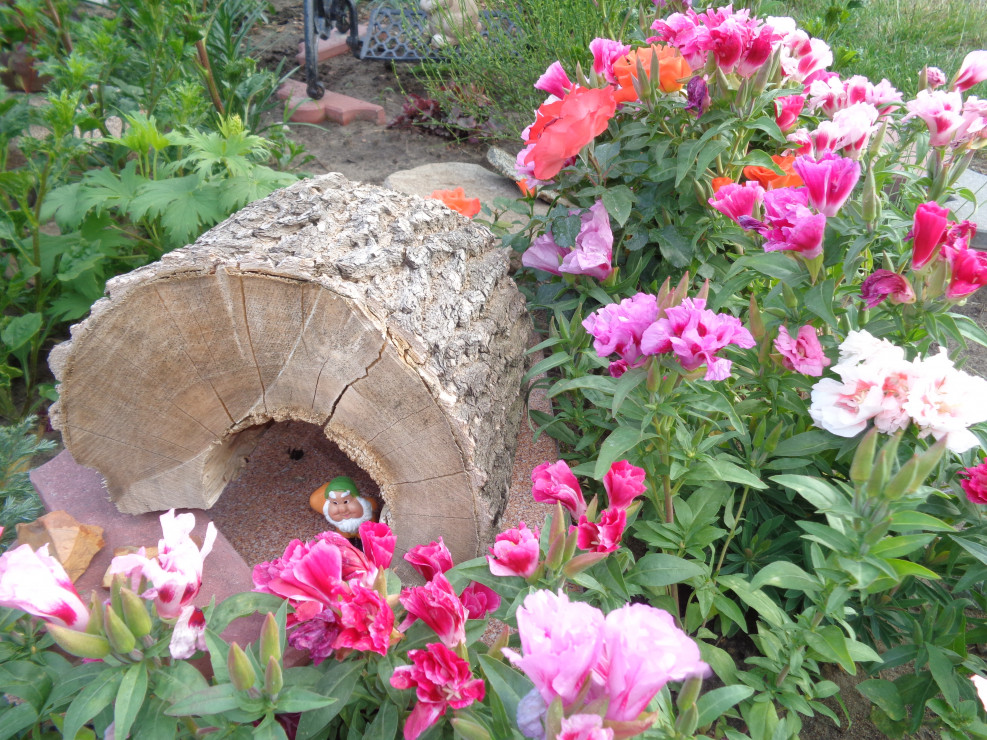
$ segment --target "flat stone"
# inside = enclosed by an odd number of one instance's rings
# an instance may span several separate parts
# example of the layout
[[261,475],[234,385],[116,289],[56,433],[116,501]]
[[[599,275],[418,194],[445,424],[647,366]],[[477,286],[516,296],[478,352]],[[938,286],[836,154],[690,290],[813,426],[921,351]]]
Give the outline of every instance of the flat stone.
[[[461,186],[467,198],[479,198],[482,204],[494,209],[495,198],[520,199],[520,191],[516,183],[503,176],[477,164],[452,162],[427,164],[408,170],[404,170],[393,173],[385,179],[384,186],[403,193],[427,197],[436,190],[451,190]],[[508,212],[501,217],[516,222],[517,231],[528,223],[526,218],[522,224],[520,214]],[[540,202],[535,202],[535,214],[542,215],[547,214],[548,206]]]
[[[339,33],[336,29],[331,29],[328,39],[318,39],[316,52],[317,62],[322,62],[330,58],[350,53],[350,49],[346,41],[348,34]],[[299,45],[299,51],[296,57],[296,62],[300,65],[305,65],[305,47],[303,41]],[[367,28],[366,24],[358,24],[357,35],[362,38],[366,35]]]
[[286,107],[293,111],[289,119],[294,122],[319,123],[328,120],[345,126],[355,120],[364,120],[381,125],[386,124],[386,114],[383,107],[357,98],[328,91],[318,100],[308,98],[305,83],[295,80],[286,80],[277,91],[277,97],[286,101]]

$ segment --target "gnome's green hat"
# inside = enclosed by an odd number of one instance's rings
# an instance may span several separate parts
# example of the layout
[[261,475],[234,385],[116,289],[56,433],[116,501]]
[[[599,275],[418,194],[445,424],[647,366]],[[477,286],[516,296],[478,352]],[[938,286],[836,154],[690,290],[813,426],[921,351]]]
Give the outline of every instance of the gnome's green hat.
[[329,491],[338,492],[347,492],[355,498],[359,496],[359,491],[354,481],[349,476],[338,476],[330,481],[325,491],[327,500]]

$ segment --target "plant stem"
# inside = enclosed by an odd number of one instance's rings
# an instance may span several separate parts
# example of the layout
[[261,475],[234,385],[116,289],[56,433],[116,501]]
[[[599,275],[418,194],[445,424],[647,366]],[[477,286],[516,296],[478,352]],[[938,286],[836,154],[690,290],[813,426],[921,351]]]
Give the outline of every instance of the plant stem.
[[221,116],[225,115],[225,111],[212,70],[204,40],[200,38],[196,43],[199,61],[202,69],[213,105],[217,111]]
[[736,516],[734,518],[734,522],[729,531],[728,536],[723,546],[715,569],[711,577],[715,579],[721,569],[724,562],[726,553],[735,535],[737,527],[741,519],[747,499],[750,488],[745,485]]

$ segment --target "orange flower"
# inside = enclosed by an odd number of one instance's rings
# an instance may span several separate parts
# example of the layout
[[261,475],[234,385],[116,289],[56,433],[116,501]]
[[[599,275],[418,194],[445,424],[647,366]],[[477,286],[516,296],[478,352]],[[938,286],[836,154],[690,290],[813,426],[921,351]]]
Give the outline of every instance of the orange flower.
[[655,44],[647,47],[640,47],[615,62],[613,68],[618,87],[617,96],[618,103],[637,100],[637,94],[634,89],[633,81],[637,76],[637,66],[639,62],[650,80],[652,58],[657,54],[659,65],[659,86],[662,91],[667,93],[679,91],[683,85],[680,80],[689,76],[692,70],[676,48]]
[[481,207],[479,198],[466,198],[463,187],[458,187],[453,190],[435,190],[428,197],[440,200],[449,208],[467,217],[471,218],[479,212]]
[[803,181],[800,176],[794,173],[793,166],[795,156],[774,155],[770,158],[785,173],[780,175],[766,167],[752,166],[743,167],[743,175],[749,179],[757,181],[766,191],[784,187],[798,187],[803,185]]
[[587,144],[606,129],[616,110],[616,103],[612,88],[608,87],[600,89],[575,87],[562,100],[542,105],[537,112],[536,121],[529,131],[528,144],[532,145],[524,163],[532,165],[534,177],[539,180],[550,180]]
[[527,197],[531,197],[536,195],[536,188],[532,186],[528,185],[528,179],[521,179],[523,180],[516,181],[516,183],[523,196]]
[[721,188],[727,185],[735,183],[732,179],[728,177],[718,177],[712,179],[711,183],[713,194],[717,193]]

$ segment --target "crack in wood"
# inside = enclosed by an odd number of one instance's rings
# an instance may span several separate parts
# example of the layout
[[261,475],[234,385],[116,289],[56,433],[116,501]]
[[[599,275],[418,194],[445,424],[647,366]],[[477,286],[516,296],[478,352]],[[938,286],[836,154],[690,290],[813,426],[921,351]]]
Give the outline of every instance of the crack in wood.
[[267,407],[266,394],[266,389],[261,370],[256,355],[252,340],[245,298],[245,290],[243,282],[244,276],[241,272],[238,276],[238,283],[240,290],[240,305],[242,312],[244,325],[246,333],[246,337],[261,388],[261,392],[262,396],[261,400],[265,413],[270,413]]

